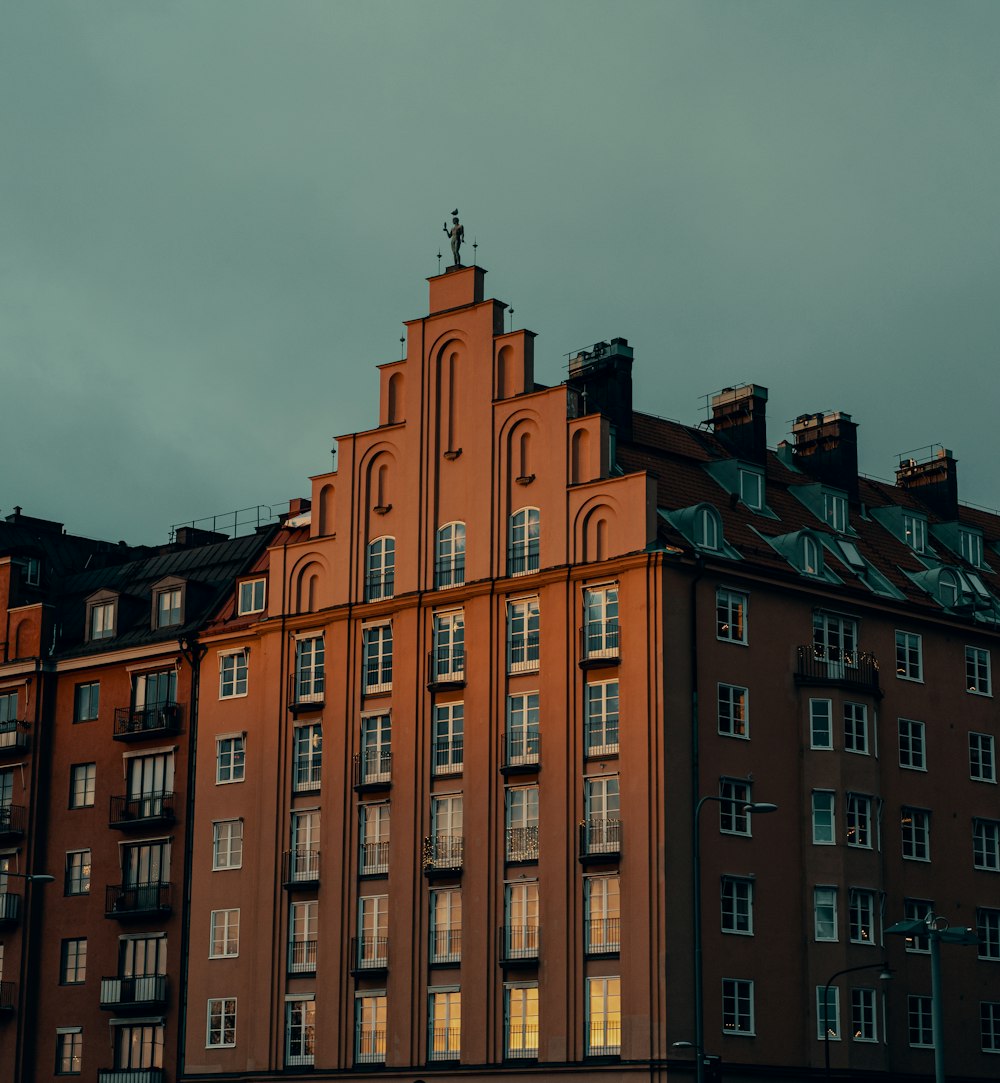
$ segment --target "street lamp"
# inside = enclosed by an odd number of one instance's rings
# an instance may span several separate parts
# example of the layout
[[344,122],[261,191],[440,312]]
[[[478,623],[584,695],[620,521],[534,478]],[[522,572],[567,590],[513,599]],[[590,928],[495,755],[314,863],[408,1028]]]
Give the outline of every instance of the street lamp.
[[935,1083],[944,1083],[945,1077],[944,1070],[943,1025],[940,958],[940,943],[972,945],[981,943],[978,936],[971,928],[951,928],[947,918],[928,913],[925,918],[904,920],[896,923],[885,930],[887,934],[903,935],[911,938],[918,935],[928,937],[931,960],[931,996],[932,1034],[934,1050]]
[[51,883],[55,881],[55,876],[48,874],[31,874],[21,873],[10,870],[5,870],[0,873],[0,877],[13,877],[36,883]]
[[[700,825],[700,814],[705,803],[710,801],[729,804],[734,803],[733,799],[715,795],[705,795],[700,798],[695,807],[693,821],[693,913],[694,961],[695,1041],[696,1063],[696,1083],[705,1083],[704,1017],[702,951],[701,892]],[[764,814],[777,811],[778,805],[768,802],[749,802],[741,806],[743,812]]]
[[825,1077],[830,1078],[830,1059],[829,990],[836,979],[846,974],[866,970],[880,968],[881,972],[879,976],[880,980],[888,980],[892,978],[892,973],[887,962],[883,962],[861,965],[840,970],[831,975],[824,987],[823,1004],[824,1047]]

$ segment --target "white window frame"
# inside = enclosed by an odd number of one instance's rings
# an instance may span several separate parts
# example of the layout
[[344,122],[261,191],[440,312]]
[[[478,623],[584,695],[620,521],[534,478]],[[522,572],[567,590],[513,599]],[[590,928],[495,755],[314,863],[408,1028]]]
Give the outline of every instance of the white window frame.
[[720,891],[721,895],[721,932],[746,936],[754,935],[753,909],[754,887],[753,878],[725,875],[721,877]]
[[[934,911],[933,902],[929,900],[910,898],[904,898],[904,920],[910,921],[917,920],[923,921]],[[917,934],[905,937],[905,949],[908,953],[929,954],[930,949],[929,937]]]
[[973,867],[979,871],[1000,872],[1000,820],[981,817],[974,817],[973,822]]
[[465,584],[466,556],[466,524],[460,520],[441,525],[437,530],[435,544],[435,587],[439,589],[461,586]]
[[[306,948],[309,944],[318,945],[318,900],[314,899],[293,900],[289,907],[288,918],[288,964],[287,969],[289,974],[314,973],[316,968],[315,951],[311,955]],[[299,945],[304,946],[302,951],[297,950]]]
[[765,481],[762,473],[755,470],[740,467],[738,472],[739,476],[739,499],[748,508],[758,511],[763,509],[765,504],[764,495]]
[[184,589],[180,586],[170,586],[155,591],[155,605],[156,621],[155,625],[157,629],[180,626],[183,622],[184,614]]
[[540,658],[540,606],[538,597],[511,599],[507,604],[507,663],[508,673],[533,672],[539,670]]
[[385,801],[362,803],[359,808],[359,876],[387,875],[389,866],[388,854],[389,848],[391,815],[389,802]]
[[721,777],[719,787],[719,815],[720,833],[748,837],[752,837],[752,814],[743,810],[743,806],[751,802],[751,784],[749,780],[739,778]]
[[[284,1067],[294,1067],[312,1065],[315,1061],[315,994],[285,995],[285,1032]],[[292,1049],[297,1045],[303,1052],[293,1053]],[[300,1019],[294,1019],[298,1012]]]
[[816,885],[813,890],[814,940],[818,942],[835,942],[839,941],[838,900],[838,887],[829,885]]
[[540,755],[540,695],[538,691],[521,693],[510,693],[507,698],[505,742],[506,761],[509,765],[537,763]]
[[749,645],[748,615],[749,595],[745,592],[719,587],[716,592],[716,638],[720,641],[740,645]]
[[839,988],[835,985],[817,985],[816,990],[816,1010],[817,1040],[822,1041],[841,1041],[841,1034]]
[[237,997],[221,997],[207,999],[206,1018],[206,1037],[205,1048],[236,1048]]
[[720,682],[717,686],[718,731],[721,735],[749,741],[749,690],[745,687]]
[[[755,1028],[754,981],[746,979],[722,978],[722,1032],[728,1035],[755,1036]],[[727,1018],[731,1019],[731,1025],[727,1026]]]
[[989,650],[966,645],[965,650],[966,678],[966,689],[967,693],[987,697],[992,697],[991,669],[991,658]]
[[601,586],[585,587],[583,597],[583,633],[582,654],[584,659],[618,658],[620,651],[620,630],[619,589],[617,583]]
[[507,862],[537,861],[539,853],[538,840],[539,812],[539,788],[537,784],[507,787],[505,793],[505,829],[506,833],[505,858]]
[[74,723],[97,720],[99,716],[100,681],[88,681],[75,685],[74,691]]
[[212,871],[230,871],[242,868],[243,846],[244,841],[243,832],[244,825],[242,818],[213,821],[213,856]]
[[540,510],[536,507],[525,507],[511,513],[508,523],[508,546],[507,561],[508,575],[512,577],[530,574],[537,571],[540,566]]
[[[834,746],[833,735],[833,724],[832,699],[809,699],[810,749],[815,750],[833,750]],[[823,738],[823,729],[820,723],[825,723],[825,742]]]
[[295,642],[294,695],[295,703],[323,702],[325,695],[325,644],[323,634],[298,636]]
[[904,769],[927,772],[926,744],[925,738],[926,730],[924,722],[900,717],[898,721],[898,732],[899,766]]
[[875,988],[867,987],[854,987],[850,989],[851,997],[851,1032],[852,1040],[857,1042],[874,1043],[878,1041],[877,1000]]
[[385,1062],[387,1039],[387,998],[384,990],[364,991],[355,992],[355,1064],[380,1064]]
[[[60,985],[77,985],[86,983],[88,944],[88,937],[72,937],[62,939],[60,947]],[[2,950],[0,950],[0,963],[2,963]],[[5,877],[0,872],[0,881]],[[2,968],[0,968],[0,976],[2,976]]]
[[932,1012],[932,997],[925,995],[909,994],[907,1000],[908,1037],[910,1048],[934,1048]]
[[848,528],[848,506],[846,496],[823,490],[823,517],[826,523],[835,531],[842,534],[846,533]]
[[811,805],[812,841],[813,845],[836,845],[836,796],[833,791],[823,790],[813,790]]
[[979,937],[978,958],[984,960],[1000,962],[1000,907],[985,907],[979,906],[977,910],[976,929]]
[[454,701],[434,705],[432,721],[432,774],[437,776],[462,774],[464,767],[464,701]]
[[216,736],[216,785],[225,785],[245,782],[246,758],[246,734],[241,732]]
[[464,681],[466,660],[465,653],[465,630],[464,611],[460,609],[435,614],[433,618],[431,679],[440,682],[455,682]]
[[922,650],[922,635],[897,629],[895,633],[896,653],[896,675],[898,679],[923,683]]
[[844,751],[861,755],[869,755],[868,710],[867,705],[847,700],[843,705],[843,712],[844,734],[843,743]]
[[94,807],[96,799],[96,762],[72,764],[70,770],[70,797],[69,808],[73,810]]
[[65,871],[65,885],[64,892],[65,896],[78,896],[90,894],[92,878],[92,852],[90,848],[82,848],[66,852]]
[[619,682],[617,678],[611,680],[586,683],[584,690],[585,732],[585,756],[592,758],[615,755],[619,750]]
[[461,1054],[461,992],[459,988],[431,987],[428,992],[428,1059],[435,1062],[442,1061],[459,1061]]
[[903,514],[903,540],[915,553],[924,554],[927,550],[927,520],[922,516],[908,512]]
[[1000,1054],[1000,1001],[980,1001],[980,1021],[981,1049],[983,1053],[992,1054]]
[[219,699],[245,698],[248,693],[249,652],[246,647],[235,650],[220,651],[218,655],[219,667]]
[[872,800],[871,796],[848,791],[845,800],[845,820],[846,830],[845,841],[847,846],[854,848],[873,849],[872,810]]
[[391,711],[381,710],[362,714],[360,738],[360,767],[359,780],[364,784],[386,783],[391,781],[392,729]]
[[981,568],[983,564],[983,541],[982,534],[976,531],[962,528],[959,532],[959,544],[960,554],[973,568]]
[[452,964],[461,962],[462,917],[462,904],[461,889],[457,887],[448,887],[431,890],[429,896],[429,961],[431,965]]
[[969,732],[969,748],[970,780],[993,784],[997,784],[995,739],[993,734],[978,732]]
[[930,814],[929,810],[903,805],[901,817],[902,857],[906,860],[930,862]]
[[621,1027],[622,1021],[620,976],[609,975],[586,978],[586,1056],[618,1056],[621,1052]]
[[394,596],[396,541],[395,536],[386,535],[371,540],[366,548],[364,598],[366,602],[390,599]]
[[238,585],[238,598],[237,615],[241,616],[259,613],[264,611],[266,607],[266,578],[260,577],[241,581]]
[[72,1075],[78,1075],[82,1073],[83,1038],[81,1026],[56,1028],[56,1062],[55,1075],[59,1076]]
[[239,946],[240,908],[230,908],[210,911],[209,959],[233,958],[239,956]]
[[381,622],[365,626],[362,631],[362,688],[365,695],[383,694],[391,691],[393,684],[393,630],[391,622]]
[[619,874],[584,875],[585,952],[589,955],[617,954],[620,950],[621,938],[621,887]]
[[878,916],[876,894],[872,889],[850,888],[848,896],[848,934],[850,943],[877,947],[879,943],[878,928]]
[[112,600],[91,603],[88,608],[88,641],[97,641],[114,637],[116,621],[116,602]]
[[721,540],[723,536],[722,526],[717,511],[709,506],[703,504],[695,511],[694,532],[694,543],[696,547],[715,552],[721,548]]
[[533,982],[504,983],[504,1059],[538,1059],[540,1033],[539,1020],[538,982]]
[[293,745],[292,767],[293,793],[315,792],[321,788],[323,744],[322,721],[312,720],[293,727],[292,741]]

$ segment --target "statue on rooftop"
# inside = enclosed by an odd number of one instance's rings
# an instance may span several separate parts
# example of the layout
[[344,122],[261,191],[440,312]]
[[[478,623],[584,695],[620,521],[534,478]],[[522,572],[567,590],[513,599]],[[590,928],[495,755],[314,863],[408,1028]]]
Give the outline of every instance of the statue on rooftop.
[[464,228],[460,223],[458,217],[458,211],[456,208],[452,213],[452,227],[450,230],[446,221],[442,229],[449,235],[454,262],[455,267],[461,266],[460,259],[460,247],[464,238]]

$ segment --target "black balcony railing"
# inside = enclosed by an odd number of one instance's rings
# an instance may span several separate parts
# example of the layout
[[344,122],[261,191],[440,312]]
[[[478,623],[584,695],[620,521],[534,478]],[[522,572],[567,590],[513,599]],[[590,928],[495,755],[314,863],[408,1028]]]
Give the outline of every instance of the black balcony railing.
[[433,965],[455,964],[461,962],[461,929],[440,928],[442,929],[431,929],[429,962]]
[[353,974],[362,973],[381,972],[388,969],[388,937],[367,935],[351,938],[351,944],[350,955]]
[[124,1012],[150,1009],[165,1006],[167,1001],[167,978],[163,974],[134,977],[105,977],[101,978],[100,997],[100,1005],[102,1009]]
[[9,928],[17,925],[21,917],[21,895],[10,892],[0,892],[0,928]]
[[302,713],[322,709],[325,703],[325,678],[322,666],[306,670],[299,667],[288,676],[288,703],[291,710]]
[[15,983],[10,981],[0,981],[0,1012],[13,1012],[15,1009]]
[[393,598],[394,592],[394,571],[370,573],[365,576],[365,601],[374,601]]
[[595,1024],[592,1019],[589,1031],[586,1051],[589,1056],[619,1056],[621,1049],[621,1036],[620,1021],[605,1018],[603,1025]]
[[594,664],[616,664],[620,662],[619,630],[619,621],[615,618],[601,621],[590,621],[580,629],[580,657],[581,665]]
[[579,827],[580,835],[580,857],[582,861],[607,859],[612,860],[617,858],[621,851],[621,821],[617,819],[590,817],[580,823]]
[[440,559],[435,562],[435,587],[440,588],[451,587],[464,585],[465,579],[465,560],[463,555],[462,557]]
[[456,1061],[460,1059],[460,1051],[461,1029],[460,1025],[442,1027],[430,1026],[429,1033],[428,1058],[432,1061]]
[[620,950],[620,917],[600,917],[589,919],[586,923],[586,952],[590,955],[617,954]]
[[115,708],[113,738],[125,741],[136,740],[152,736],[159,736],[179,733],[181,726],[181,705],[175,702],[165,703],[144,707]]
[[535,962],[539,956],[540,929],[538,925],[504,925],[498,929],[499,957],[501,963]]
[[537,1023],[526,1023],[510,1020],[506,1028],[505,1053],[506,1059],[535,1059],[538,1055],[538,1045],[539,1035]]
[[455,835],[437,835],[425,838],[423,843],[422,862],[425,875],[431,876],[436,874],[459,873],[463,867],[464,837]]
[[23,836],[26,829],[27,809],[23,806],[3,802],[0,806],[0,838],[11,838]]
[[389,862],[389,844],[387,840],[371,842],[362,842],[360,846],[359,863],[359,874],[363,876],[379,876],[388,874]]
[[459,687],[465,685],[465,668],[466,662],[464,645],[438,646],[427,653],[427,682],[429,690],[437,690],[448,687]]
[[384,1063],[386,1047],[386,1032],[384,1028],[365,1026],[358,1030],[355,1060],[358,1064],[373,1063]]
[[504,774],[533,773],[538,769],[540,762],[540,735],[537,728],[506,731],[500,735],[500,769]]
[[110,800],[109,826],[125,829],[133,827],[142,829],[155,824],[169,824],[175,821],[174,801],[175,795],[171,790],[134,796],[130,795],[112,796]]
[[464,767],[464,737],[446,734],[441,736],[435,735],[432,742],[432,773],[436,776],[462,774]]
[[366,791],[388,789],[391,785],[392,752],[386,749],[371,748],[355,755],[353,759],[354,789],[358,791]]
[[311,849],[293,849],[284,852],[282,864],[282,883],[287,888],[313,886],[319,883],[320,875],[320,851]]
[[511,673],[537,670],[539,666],[540,636],[539,631],[532,631],[512,638],[509,647],[509,669]]
[[21,752],[28,748],[29,741],[29,734],[30,728],[27,722],[13,719],[0,722],[0,754]]
[[98,1069],[98,1083],[167,1083],[167,1076],[165,1070],[161,1068],[118,1068],[114,1069]]
[[171,911],[171,891],[172,885],[168,882],[149,882],[133,884],[107,885],[106,893],[105,916],[122,920],[137,919],[166,914]]
[[537,825],[509,828],[505,832],[505,858],[508,863],[529,862],[537,862],[539,855],[539,848],[538,829]]
[[875,655],[864,651],[846,651],[814,644],[797,647],[797,661],[796,682],[801,685],[824,685],[837,686],[880,696],[879,664]]
[[521,546],[508,548],[507,563],[507,571],[510,576],[522,575],[537,571],[539,567],[539,550],[534,546],[527,549]]
[[316,963],[318,940],[293,940],[288,943],[288,952],[287,973],[294,974],[314,973],[316,969]]

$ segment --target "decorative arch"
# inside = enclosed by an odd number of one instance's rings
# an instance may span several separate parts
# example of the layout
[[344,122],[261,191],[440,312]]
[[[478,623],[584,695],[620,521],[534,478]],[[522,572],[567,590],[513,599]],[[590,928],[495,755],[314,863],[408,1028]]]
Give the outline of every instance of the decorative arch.
[[498,351],[496,371],[496,387],[495,396],[498,400],[510,397],[512,393],[513,357],[513,350],[509,345],[505,345]]
[[335,487],[331,484],[326,484],[320,489],[318,505],[318,529],[321,536],[332,535],[335,531]]
[[590,472],[590,449],[591,437],[588,429],[580,427],[573,432],[571,443],[571,465],[570,478],[571,484],[579,484],[585,481],[592,480],[589,476]]
[[395,372],[389,377],[387,393],[387,424],[395,424],[401,422],[404,418],[404,378],[402,372]]
[[25,649],[26,632],[28,628],[28,621],[23,619],[17,623],[14,631],[12,660],[16,660],[22,658],[28,653]]
[[609,559],[616,550],[613,544],[614,531],[617,521],[617,510],[603,498],[599,498],[587,504],[577,518],[576,544],[577,556],[582,562],[591,563]]
[[294,564],[290,571],[288,604],[290,613],[303,613],[316,611],[323,606],[326,588],[329,576],[329,570],[325,560],[318,554],[314,552],[305,554]]

